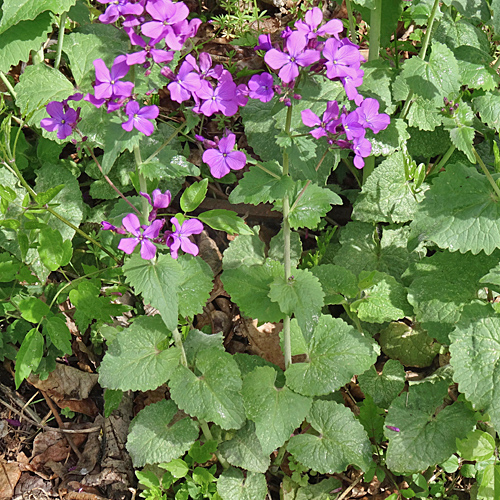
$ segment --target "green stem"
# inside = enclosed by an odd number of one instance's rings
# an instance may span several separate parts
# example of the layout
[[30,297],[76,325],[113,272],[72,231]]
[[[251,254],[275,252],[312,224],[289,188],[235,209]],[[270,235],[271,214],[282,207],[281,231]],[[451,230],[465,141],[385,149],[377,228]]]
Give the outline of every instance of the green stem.
[[59,28],[59,33],[58,37],[57,50],[54,65],[54,69],[58,69],[60,64],[65,31],[65,24],[67,16],[67,12],[63,12],[60,17]]
[[147,164],[153,160],[180,132],[181,134],[181,130],[185,125],[184,123],[176,129],[174,131],[165,141],[162,145],[157,148],[143,163]]
[[[291,246],[290,242],[291,236],[291,229],[289,220],[290,202],[288,193],[283,196],[283,226],[284,248],[284,268],[285,280],[288,281],[291,276]],[[290,322],[291,318],[288,314],[283,321],[284,345],[285,368],[292,364],[291,347],[291,333]],[[289,134],[291,129],[291,125],[293,106],[288,106],[285,127],[285,133]],[[283,176],[289,176],[289,155],[285,148],[283,155]]]
[[375,5],[370,14],[370,25],[369,48],[369,61],[376,60],[379,58],[380,44],[381,22],[382,20],[382,0],[375,0]]
[[[205,420],[199,419],[200,426],[203,434],[206,440],[214,440],[213,436],[207,423]],[[217,457],[224,470],[228,469],[231,465],[223,458],[221,454],[217,450],[216,455]]]
[[357,44],[357,34],[355,28],[355,23],[352,6],[351,1],[352,0],[346,0],[346,7],[348,16],[349,26],[349,36],[352,43]]
[[[140,150],[138,145],[134,145],[134,155],[136,167],[136,172],[139,180],[140,192],[147,193],[147,182],[145,177],[141,174],[140,169],[142,162]],[[142,199],[142,218],[144,223],[147,224],[148,220],[147,221],[150,208],[148,201],[145,197],[141,197]]]
[[[120,264],[120,260],[98,242],[89,235],[73,224],[55,211],[50,207],[46,206],[43,207],[52,215],[71,228],[76,232],[106,253],[110,257],[118,264]],[[26,181],[17,166],[15,161],[11,161],[8,166],[14,171],[17,177],[23,186],[28,192],[33,200],[36,202],[36,198],[37,194]]]
[[188,368],[188,364],[187,359],[183,345],[182,337],[180,333],[176,327],[172,332],[172,333],[174,340],[175,346],[179,348],[181,352],[181,364],[187,368]]
[[0,71],[0,78],[7,88],[14,100],[17,98],[17,95],[14,89],[4,72]]
[[427,177],[435,170],[438,172],[442,169],[447,162],[455,150],[456,148],[452,143],[448,149],[439,162],[431,167],[426,174],[426,178]]
[[423,43],[420,52],[418,56],[423,60],[425,59],[426,53],[430,40],[432,32],[433,24],[436,16],[437,10],[439,6],[440,0],[435,0],[431,13],[429,17],[427,28]]
[[346,313],[353,322],[360,333],[364,333],[359,319],[356,314],[352,312],[348,303],[342,303],[342,307],[343,306]]
[[500,200],[500,189],[491,175],[481,158],[478,154],[473,145],[472,147],[473,151],[476,158],[480,166],[494,190],[497,196],[497,199]]

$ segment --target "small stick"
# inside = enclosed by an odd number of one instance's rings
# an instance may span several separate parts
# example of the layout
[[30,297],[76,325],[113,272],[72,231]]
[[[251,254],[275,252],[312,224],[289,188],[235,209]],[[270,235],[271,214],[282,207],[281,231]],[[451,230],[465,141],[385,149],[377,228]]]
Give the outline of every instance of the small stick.
[[[63,429],[64,425],[61,418],[50,397],[43,391],[40,392],[44,397],[56,420],[60,428]],[[70,446],[73,450],[79,459],[81,459],[82,455],[81,453],[73,441],[73,440],[68,433],[65,438]]]
[[363,476],[363,474],[361,474],[343,493],[338,496],[336,500],[343,500],[349,493],[361,480]]

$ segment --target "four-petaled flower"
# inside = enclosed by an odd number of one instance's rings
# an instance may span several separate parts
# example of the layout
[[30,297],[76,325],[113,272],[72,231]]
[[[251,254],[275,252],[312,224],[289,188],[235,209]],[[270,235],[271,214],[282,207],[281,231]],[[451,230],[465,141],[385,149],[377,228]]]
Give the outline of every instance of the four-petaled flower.
[[272,99],[274,95],[273,84],[273,77],[269,73],[265,72],[258,75],[253,75],[248,83],[249,93],[249,97],[253,99],[257,99],[263,102],[268,102]]
[[172,217],[170,221],[175,229],[174,231],[167,231],[165,234],[167,247],[169,246],[172,258],[177,259],[179,249],[194,256],[198,255],[199,249],[188,237],[194,234],[200,234],[203,230],[203,224],[197,219],[190,219],[183,222],[182,227],[181,225],[176,217]]
[[218,148],[209,149],[204,152],[202,158],[205,163],[209,165],[211,173],[215,178],[221,178],[228,174],[232,170],[240,170],[246,165],[246,156],[244,152],[240,151],[234,151],[234,149],[236,138],[235,134],[230,133],[227,137],[224,137],[219,141]]
[[126,231],[132,235],[132,237],[121,239],[118,245],[118,249],[128,254],[132,253],[139,243],[141,247],[140,252],[142,258],[146,260],[150,260],[154,258],[156,253],[156,246],[151,240],[158,238],[161,229],[164,223],[164,220],[157,219],[149,226],[141,226],[139,219],[135,214],[131,213],[122,219],[122,224]]
[[71,135],[78,119],[78,113],[73,109],[68,107],[65,111],[65,107],[62,102],[52,101],[45,107],[51,118],[45,118],[41,120],[40,125],[49,132],[57,131],[57,138],[62,140]]
[[149,222],[153,221],[157,216],[158,209],[163,209],[168,207],[171,201],[171,194],[169,190],[167,190],[162,194],[160,189],[155,189],[152,193],[152,200],[148,193],[139,192],[143,196],[148,200],[149,204],[153,207],[148,218]]
[[153,120],[159,115],[159,108],[155,105],[140,107],[136,101],[131,101],[126,105],[125,112],[129,118],[128,121],[122,124],[123,129],[129,132],[134,128],[148,136],[152,134],[154,130],[154,124],[149,120]]
[[128,97],[131,95],[134,84],[131,82],[125,82],[119,81],[129,72],[129,67],[126,62],[126,55],[120,55],[115,58],[111,70],[109,70],[102,59],[97,59],[93,62],[96,74],[95,97],[98,99],[104,99],[116,97]]
[[286,40],[286,45],[288,53],[279,51],[273,48],[266,52],[264,59],[269,66],[274,69],[280,69],[279,76],[283,82],[288,83],[294,80],[299,74],[299,66],[304,67],[308,66],[316,62],[320,59],[320,53],[315,50],[304,50],[307,44],[307,39],[301,32],[292,32]]

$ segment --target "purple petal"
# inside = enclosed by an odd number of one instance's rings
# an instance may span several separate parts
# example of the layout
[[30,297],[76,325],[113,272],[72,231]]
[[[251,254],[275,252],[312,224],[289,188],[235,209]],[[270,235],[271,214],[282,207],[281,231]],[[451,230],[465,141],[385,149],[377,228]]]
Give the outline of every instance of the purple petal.
[[152,21],[145,23],[141,26],[141,30],[143,34],[152,38],[159,38],[163,36],[165,32],[165,26],[161,22],[157,21]]
[[188,253],[194,256],[197,256],[199,252],[199,249],[197,245],[190,241],[187,237],[184,237],[180,239],[180,246],[182,250],[186,253]]
[[50,132],[56,131],[61,121],[53,118],[45,118],[40,121],[40,123],[41,127]]
[[246,164],[246,154],[241,151],[233,151],[226,156],[226,163],[230,169],[235,170],[239,170],[243,168]]
[[122,224],[128,232],[136,236],[140,236],[140,229],[141,225],[139,220],[137,216],[135,214],[131,213],[130,213],[122,219]]
[[232,152],[234,148],[236,140],[236,138],[235,134],[231,133],[226,137],[223,137],[219,142],[218,146],[221,153],[225,153],[226,154]]
[[138,113],[138,114],[141,118],[151,120],[156,118],[159,114],[159,109],[156,105],[152,105],[150,106],[145,106],[140,109]]
[[202,223],[202,222],[197,219],[189,219],[184,222],[182,226],[181,231],[184,236],[188,236],[194,234],[199,234],[203,231],[204,227]]
[[323,16],[322,11],[318,7],[314,7],[314,8],[306,12],[305,17],[305,22],[313,29],[317,28],[317,27],[321,22],[323,20]]
[[110,82],[111,79],[109,70],[106,65],[102,59],[97,59],[92,62],[95,68],[96,80],[96,82]]
[[303,51],[307,44],[307,39],[302,32],[292,32],[286,41],[286,46],[290,55],[294,57],[298,57]]
[[209,165],[212,176],[216,178],[222,178],[230,172],[230,168],[226,164],[224,156],[218,150],[214,149],[209,149],[204,152],[202,158],[205,163]]
[[58,101],[52,101],[47,104],[46,109],[48,114],[53,118],[60,120],[64,119],[65,116],[64,107],[62,103]]
[[305,52],[297,56],[296,55],[296,60],[297,64],[303,67],[309,66],[310,65],[316,62],[320,59],[320,52],[315,50],[306,50]]
[[270,49],[265,55],[264,60],[271,68],[276,70],[281,68],[291,60],[289,55],[275,49]]
[[288,83],[292,82],[299,74],[298,64],[290,62],[289,64],[285,64],[281,69],[279,72],[279,76],[283,82]]
[[303,123],[307,126],[310,127],[316,126],[321,124],[321,121],[319,117],[309,109],[308,109],[301,111],[301,115]]
[[124,252],[129,255],[132,254],[135,248],[139,242],[138,238],[125,238],[121,239],[118,245],[118,249]]
[[142,50],[144,51],[139,51],[131,54],[127,54],[127,59],[126,59],[128,67],[137,64],[142,64],[145,62],[146,58],[146,51]]
[[141,256],[144,260],[150,260],[154,258],[156,253],[156,248],[155,244],[148,240],[145,240],[141,241],[141,248],[140,252]]
[[134,83],[130,82],[115,81],[115,83],[113,86],[112,91],[115,97],[116,96],[120,96],[127,97],[131,96],[133,88],[134,88]]

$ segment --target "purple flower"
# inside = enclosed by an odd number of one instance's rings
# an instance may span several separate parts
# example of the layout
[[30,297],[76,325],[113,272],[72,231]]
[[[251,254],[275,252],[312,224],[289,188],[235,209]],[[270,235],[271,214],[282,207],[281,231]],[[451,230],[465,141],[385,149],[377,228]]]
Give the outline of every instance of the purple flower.
[[52,101],[47,104],[46,109],[51,118],[43,118],[40,123],[41,127],[50,132],[57,131],[57,138],[63,140],[72,134],[78,119],[78,113],[73,109],[68,107],[65,111],[65,107],[62,102]]
[[376,134],[382,130],[386,129],[390,122],[390,116],[384,113],[378,114],[379,107],[379,103],[376,99],[370,98],[365,98],[360,107],[358,107],[356,111],[359,123],[365,128],[369,128]]
[[335,133],[335,129],[339,122],[338,118],[339,110],[338,103],[335,101],[328,101],[326,110],[323,115],[322,119],[321,119],[309,109],[301,111],[302,120],[304,124],[309,127],[318,127],[309,132],[316,138],[317,139],[323,136],[327,136],[330,133]]
[[153,20],[142,25],[142,33],[147,36],[154,38],[160,38],[173,35],[175,36],[172,26],[186,19],[189,14],[189,8],[182,2],[173,3],[169,0],[152,0],[147,3],[146,10],[151,16]]
[[273,76],[266,72],[259,75],[253,75],[248,83],[249,91],[249,97],[253,99],[257,99],[263,102],[268,102],[272,99],[274,95],[273,84]]
[[227,137],[221,138],[217,148],[209,149],[204,152],[202,158],[205,163],[209,165],[211,173],[215,178],[221,178],[228,174],[232,170],[240,170],[246,165],[246,156],[244,152],[238,151],[233,151],[235,144],[236,138],[235,134],[230,133]]
[[360,169],[364,167],[364,162],[363,158],[370,156],[372,147],[370,141],[362,137],[359,138],[354,138],[352,146],[352,150],[354,151],[355,155],[353,162],[356,168]]
[[295,28],[305,36],[309,40],[317,39],[317,36],[333,35],[336,39],[340,39],[338,35],[343,31],[343,23],[338,19],[332,20],[325,24],[321,29],[317,30],[317,28],[321,23],[323,19],[322,10],[316,7],[306,12],[304,21],[297,21],[295,24]]
[[139,3],[132,3],[128,0],[97,0],[102,4],[112,3],[110,4],[104,13],[99,16],[99,20],[104,24],[111,24],[117,21],[120,16],[131,15],[137,16],[143,13],[144,7]]
[[148,43],[140,36],[135,33],[133,29],[125,29],[130,38],[131,44],[142,47],[144,50],[129,54],[126,55],[126,60],[128,67],[137,64],[144,64],[147,59],[152,59],[156,64],[170,62],[174,56],[174,52],[157,49],[154,48],[155,44],[159,42],[162,39],[149,39]]
[[173,25],[171,30],[168,30],[165,40],[166,44],[173,50],[181,50],[187,38],[193,38],[196,34],[198,29],[202,22],[199,18],[194,18],[189,21],[184,20]]
[[210,84],[201,86],[196,92],[197,97],[204,101],[199,108],[199,112],[203,113],[206,116],[210,116],[218,112],[222,112],[226,116],[232,116],[238,112],[237,94],[237,85],[231,80],[220,81],[215,89]]
[[131,82],[123,82],[119,81],[128,73],[129,68],[126,62],[126,55],[120,55],[115,58],[111,70],[109,70],[102,59],[97,59],[93,61],[96,72],[95,97],[98,99],[120,97],[128,97],[131,95],[134,84]]
[[345,77],[341,77],[340,80],[344,87],[347,96],[349,100],[353,100],[359,106],[363,101],[363,97],[358,93],[357,89],[363,82],[364,71],[360,68],[356,69],[352,67],[345,70],[349,73]]
[[262,50],[267,51],[273,48],[271,41],[271,39],[270,34],[260,34],[258,38],[258,45],[254,46],[254,50]]
[[194,234],[200,234],[203,230],[203,224],[197,219],[190,219],[183,222],[182,227],[176,217],[169,219],[176,231],[168,231],[165,233],[166,237],[166,243],[170,249],[172,258],[177,259],[178,257],[178,251],[180,247],[184,252],[196,256],[199,252],[199,248],[188,237]]
[[152,201],[151,198],[147,193],[140,192],[140,195],[144,196],[148,201],[153,208],[150,214],[148,219],[150,222],[156,219],[158,210],[159,209],[167,208],[171,201],[171,194],[169,190],[162,194],[159,188],[152,191]]
[[190,62],[184,61],[181,66],[177,75],[177,76],[167,67],[162,68],[161,72],[165,77],[175,80],[166,86],[170,92],[171,99],[179,103],[181,103],[191,98],[192,93],[200,89],[201,83],[199,75],[193,71],[194,69]]
[[343,38],[341,42],[334,39],[328,39],[325,43],[323,50],[323,56],[328,60],[325,64],[327,71],[327,78],[332,79],[348,76],[355,76],[355,70],[359,69],[360,64],[363,60],[358,47],[350,42],[345,42]]
[[141,226],[139,219],[135,214],[131,213],[122,220],[123,227],[134,237],[121,239],[118,245],[118,249],[123,251],[128,254],[132,253],[137,245],[140,244],[141,248],[140,252],[141,256],[144,260],[150,260],[154,258],[156,253],[156,247],[152,241],[149,240],[158,238],[159,233],[164,223],[164,220],[156,220],[149,226]]
[[318,61],[320,57],[320,53],[315,50],[304,50],[307,44],[307,39],[302,33],[296,32],[292,32],[286,42],[288,53],[282,52],[273,48],[266,53],[264,59],[269,66],[274,69],[280,69],[279,76],[283,82],[288,83],[294,80],[299,74],[299,66],[305,67]]
[[355,110],[352,112],[347,114],[345,112],[341,114],[341,120],[342,126],[348,140],[352,140],[356,138],[364,137],[365,133],[365,129],[363,127],[358,121],[358,116]]
[[390,430],[396,432],[400,432],[400,429],[397,427],[386,425],[385,427]]
[[153,120],[159,115],[159,110],[156,105],[140,107],[136,101],[131,101],[126,104],[125,112],[129,118],[128,121],[122,124],[123,129],[129,132],[134,128],[146,135],[149,136],[154,132],[154,124],[149,120]]

